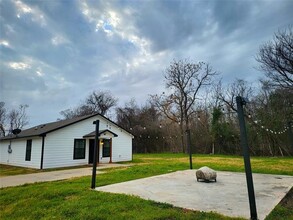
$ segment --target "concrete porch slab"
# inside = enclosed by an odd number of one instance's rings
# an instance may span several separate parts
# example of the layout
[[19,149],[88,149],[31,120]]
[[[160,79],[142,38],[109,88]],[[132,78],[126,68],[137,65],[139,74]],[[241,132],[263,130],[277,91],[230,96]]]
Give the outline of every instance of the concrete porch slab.
[[[96,188],[96,190],[106,192],[128,194],[138,196],[142,198],[170,204],[187,209],[203,211],[207,212],[212,211],[228,216],[250,218],[250,214],[245,173],[223,172],[218,172],[217,182],[212,182],[208,183],[202,182],[197,182],[195,174],[196,170],[186,170],[167,174],[146,178],[105,186]],[[260,220],[265,218],[287,193],[293,185],[293,176],[258,174],[253,174],[254,186],[255,191],[258,216]]]

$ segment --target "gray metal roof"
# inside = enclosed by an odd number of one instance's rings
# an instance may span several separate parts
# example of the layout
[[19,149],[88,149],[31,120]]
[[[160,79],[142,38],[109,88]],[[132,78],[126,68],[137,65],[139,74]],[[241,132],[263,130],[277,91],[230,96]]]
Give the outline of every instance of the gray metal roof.
[[[89,115],[71,119],[62,120],[54,122],[43,124],[38,125],[22,131],[16,136],[17,135],[11,135],[0,138],[0,140],[6,140],[22,138],[27,137],[39,136],[43,136],[51,132],[62,128],[78,122],[95,116],[99,115],[109,121],[116,125],[120,128],[124,130],[124,129],[119,126],[115,123],[102,115],[101,115],[97,113],[95,114]],[[131,135],[133,135],[131,133],[127,132],[128,133]]]

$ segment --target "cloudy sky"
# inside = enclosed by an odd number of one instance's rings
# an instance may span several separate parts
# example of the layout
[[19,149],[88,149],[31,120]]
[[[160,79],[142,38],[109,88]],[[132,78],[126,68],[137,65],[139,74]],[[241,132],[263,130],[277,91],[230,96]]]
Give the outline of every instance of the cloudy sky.
[[293,24],[293,0],[285,0],[248,1],[240,0],[181,0],[126,1],[44,0],[36,1],[0,0],[0,100],[5,102],[7,108],[15,108],[21,104],[29,104],[27,111],[31,126],[60,119],[60,111],[76,106],[90,93],[94,90],[108,90],[119,99],[119,106],[134,97],[138,103],[144,103],[149,94],[160,93],[164,90],[163,72],[173,59],[181,59],[188,58],[193,61],[202,61],[209,62],[215,70],[221,73],[224,83],[228,83],[237,78],[242,78],[254,84],[263,75],[254,68],[258,65],[254,59],[260,45],[271,39],[274,33],[279,29]]

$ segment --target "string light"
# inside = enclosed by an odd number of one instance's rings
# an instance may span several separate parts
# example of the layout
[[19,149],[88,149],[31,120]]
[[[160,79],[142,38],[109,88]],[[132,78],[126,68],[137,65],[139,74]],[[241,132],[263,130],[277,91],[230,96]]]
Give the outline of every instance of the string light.
[[[283,130],[279,131],[273,130],[269,128],[268,128],[261,123],[261,120],[253,120],[252,117],[251,111],[249,111],[247,116],[253,124],[257,125],[259,127],[265,131],[270,133],[271,134],[276,135],[280,135],[285,133],[289,128],[288,126],[285,126]],[[151,137],[151,135],[145,135],[147,136],[143,136],[146,138],[150,139],[151,138],[157,139],[157,140],[161,138],[164,139],[168,138],[168,137],[162,136],[164,137],[155,136]],[[170,139],[174,138],[173,137],[177,139],[178,138],[177,134],[175,137],[175,134],[172,138],[172,136],[169,136],[169,140]],[[197,120],[200,121],[201,119],[200,115],[197,115]],[[136,130],[132,127],[130,127],[129,130],[131,131]],[[161,129],[163,128],[163,127],[161,123],[159,125],[160,130]],[[146,126],[142,126],[143,130],[147,130]],[[142,135],[139,135],[139,138],[143,138],[143,137]],[[196,133],[191,132],[191,135],[193,135]],[[234,133],[233,135],[230,135],[234,138],[235,137]],[[178,125],[182,124],[181,123],[179,120]],[[290,127],[292,127],[293,129],[293,122]],[[256,134],[259,134],[259,132],[256,132]],[[199,134],[199,136],[202,136],[202,134]],[[181,135],[182,138],[185,135]],[[224,136],[220,135],[221,138]],[[226,123],[229,124],[229,122]],[[250,124],[249,121],[248,123]]]
[[[275,135],[279,134],[279,135],[284,133],[290,128],[286,127],[283,129],[285,130],[280,131],[276,131],[265,127],[264,125],[260,125],[260,127],[266,131],[272,133],[270,134],[275,134]],[[252,121],[255,125],[259,125],[259,122],[262,122],[259,120],[252,120]],[[250,112],[248,116],[250,119],[251,117]]]

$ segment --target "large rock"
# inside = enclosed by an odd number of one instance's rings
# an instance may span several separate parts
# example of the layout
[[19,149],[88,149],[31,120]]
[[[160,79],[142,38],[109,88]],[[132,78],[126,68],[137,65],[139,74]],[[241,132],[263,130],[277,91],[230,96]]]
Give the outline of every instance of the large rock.
[[202,167],[196,171],[196,175],[197,181],[202,180],[209,182],[210,181],[214,180],[216,182],[217,175],[216,171],[208,167],[204,166],[205,167]]

